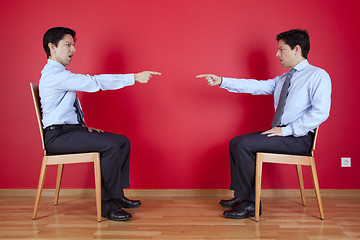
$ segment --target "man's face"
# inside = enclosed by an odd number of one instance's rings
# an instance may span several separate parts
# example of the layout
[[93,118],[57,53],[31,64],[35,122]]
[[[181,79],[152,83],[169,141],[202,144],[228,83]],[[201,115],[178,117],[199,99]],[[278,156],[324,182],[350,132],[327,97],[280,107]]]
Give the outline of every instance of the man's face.
[[276,55],[280,60],[281,65],[285,68],[291,67],[292,68],[297,65],[296,47],[293,49],[283,41],[284,40],[279,40],[278,43],[278,50],[276,54]]
[[60,40],[57,47],[53,44],[49,42],[49,46],[51,53],[50,59],[54,60],[66,66],[70,64],[74,53],[76,51],[74,46],[75,44],[74,40],[72,36],[68,34],[65,34],[62,40]]

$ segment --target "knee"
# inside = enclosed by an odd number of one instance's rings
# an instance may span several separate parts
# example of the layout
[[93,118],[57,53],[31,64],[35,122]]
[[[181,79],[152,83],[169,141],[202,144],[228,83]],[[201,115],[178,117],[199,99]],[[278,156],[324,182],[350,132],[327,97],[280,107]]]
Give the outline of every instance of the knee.
[[130,148],[130,139],[127,137],[123,135],[120,135],[119,138],[119,144],[121,148],[126,147],[124,146],[129,146]]
[[129,138],[123,135],[118,135],[120,134],[116,135],[116,138],[113,138],[111,142],[111,146],[114,150],[115,149],[121,150],[125,148],[130,148],[130,142]]
[[107,143],[107,149],[106,151],[112,152],[114,154],[121,154],[121,152],[125,150],[125,151],[129,151],[130,149],[130,142],[128,138],[126,138],[122,141],[118,141],[112,140]]
[[238,136],[230,140],[229,145],[229,149],[231,150],[241,148],[239,147],[243,146],[244,140],[243,136]]

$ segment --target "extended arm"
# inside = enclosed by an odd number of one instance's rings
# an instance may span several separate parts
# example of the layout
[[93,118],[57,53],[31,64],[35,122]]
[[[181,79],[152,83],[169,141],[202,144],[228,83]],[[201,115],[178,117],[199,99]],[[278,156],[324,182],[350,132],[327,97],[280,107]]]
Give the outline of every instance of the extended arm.
[[90,76],[92,75],[76,74],[72,73],[68,70],[60,71],[48,69],[48,71],[44,71],[43,76],[47,77],[48,73],[50,76],[47,81],[47,85],[53,89],[57,89],[67,91],[95,92],[101,90],[114,90],[122,88],[128,86],[132,85],[136,82],[143,83],[147,83],[153,75],[162,75],[158,72],[148,71],[144,71],[139,73],[133,74],[105,74]]
[[202,74],[195,77],[198,78],[205,78],[210,86],[219,86],[231,92],[240,93],[249,93],[255,95],[266,95],[273,94],[275,87],[276,81],[278,81],[279,77],[272,79],[266,80],[244,79],[227,78],[218,76],[214,74]]

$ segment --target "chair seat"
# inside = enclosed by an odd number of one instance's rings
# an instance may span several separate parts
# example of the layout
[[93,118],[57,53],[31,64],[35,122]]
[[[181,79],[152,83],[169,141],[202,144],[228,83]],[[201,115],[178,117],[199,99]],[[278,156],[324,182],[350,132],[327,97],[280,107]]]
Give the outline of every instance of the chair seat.
[[262,162],[272,163],[287,164],[297,164],[306,165],[310,166],[312,157],[310,156],[291,155],[287,154],[281,154],[267,153],[259,152],[256,154],[262,155]]
[[91,152],[89,153],[80,153],[72,154],[52,155],[47,155],[47,165],[69,164],[75,163],[79,163],[94,162],[93,157],[97,157],[95,156],[99,153],[97,152]]

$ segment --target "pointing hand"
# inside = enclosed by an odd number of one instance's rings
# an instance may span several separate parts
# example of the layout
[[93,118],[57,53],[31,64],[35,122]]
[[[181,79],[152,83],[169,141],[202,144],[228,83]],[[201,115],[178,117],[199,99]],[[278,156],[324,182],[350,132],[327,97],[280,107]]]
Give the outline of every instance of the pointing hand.
[[209,86],[217,86],[221,84],[222,82],[222,77],[216,76],[218,75],[210,74],[200,74],[202,75],[197,75],[196,78],[205,78],[207,81]]
[[135,81],[141,83],[147,83],[152,76],[153,75],[161,75],[161,73],[152,71],[145,71],[141,72],[133,75],[135,76]]

